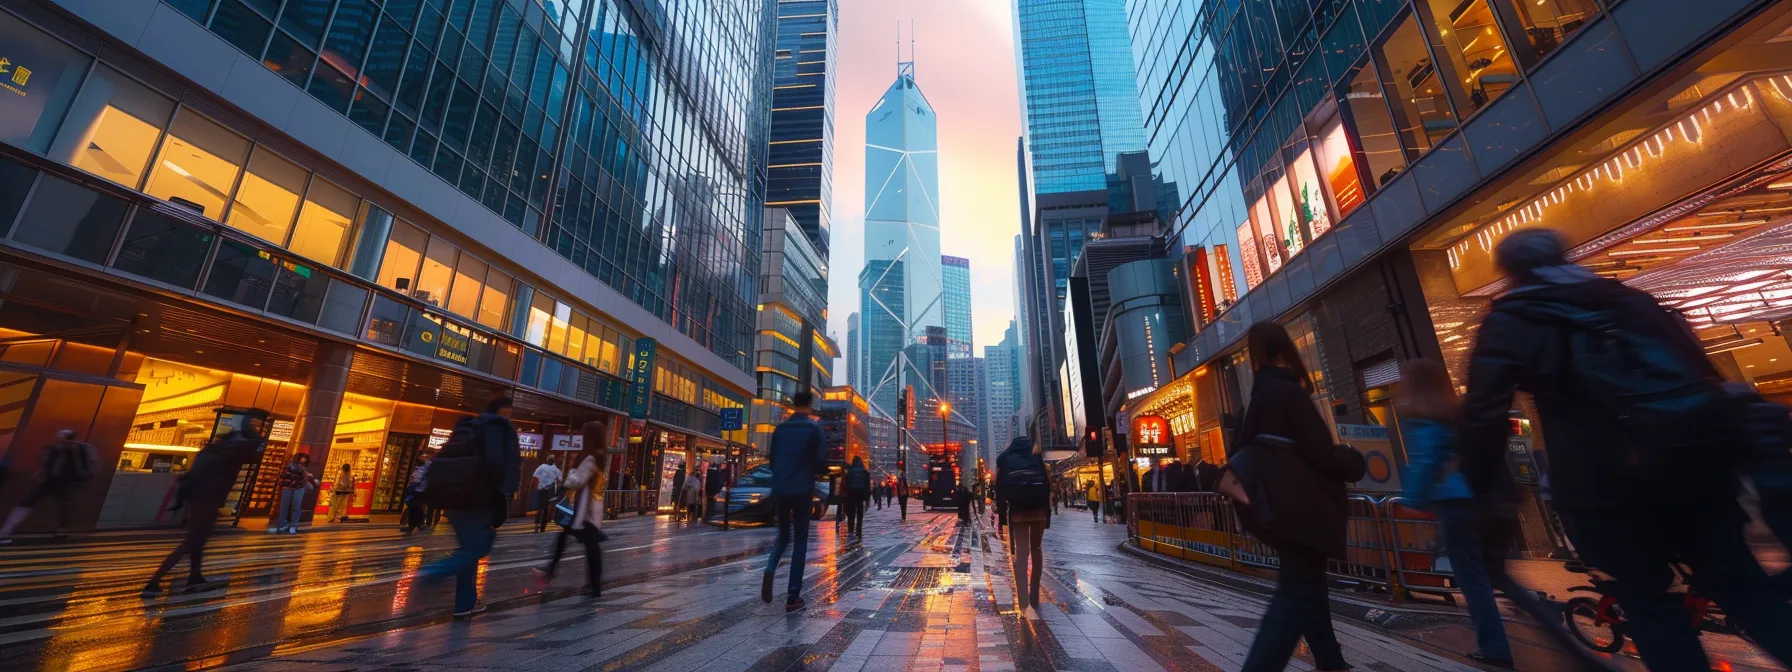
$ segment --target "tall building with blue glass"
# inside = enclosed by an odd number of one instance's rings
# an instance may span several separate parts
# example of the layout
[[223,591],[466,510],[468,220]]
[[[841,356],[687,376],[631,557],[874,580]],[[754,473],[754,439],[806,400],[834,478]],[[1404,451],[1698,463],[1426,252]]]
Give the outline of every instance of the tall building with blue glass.
[[[1783,35],[1792,24],[1792,4],[1751,0],[1365,0],[1320,2],[1133,0],[1128,5],[1145,124],[1158,179],[1176,186],[1173,251],[1193,334],[1172,358],[1178,381],[1132,402],[1135,411],[1156,411],[1170,419],[1180,457],[1224,460],[1220,414],[1237,411],[1250,386],[1251,366],[1241,340],[1251,323],[1274,321],[1287,327],[1312,374],[1316,399],[1342,431],[1379,432],[1394,421],[1386,400],[1402,361],[1425,357],[1444,361],[1456,385],[1466,385],[1468,351],[1492,298],[1510,286],[1491,254],[1506,234],[1527,227],[1558,230],[1581,266],[1649,293],[1685,317],[1725,376],[1773,395],[1792,362],[1755,344],[1776,342],[1789,263],[1765,251],[1789,217],[1780,209],[1791,151],[1787,82],[1777,79],[1792,60]],[[1549,451],[1536,437],[1546,423],[1526,404],[1513,408],[1512,474],[1532,485]],[[1562,544],[1558,530],[1527,522],[1525,540],[1534,553]],[[1406,459],[1396,431],[1382,457],[1395,474]],[[1368,491],[1397,491],[1397,480],[1358,483]]]
[[[497,396],[511,396],[537,458],[558,459],[542,446],[573,442],[586,421],[603,421],[624,453],[619,469],[650,489],[669,463],[733,458],[746,439],[722,428],[723,409],[745,408],[758,387],[752,373],[778,16],[773,0],[672,4],[605,0],[0,0],[0,72],[8,89],[0,106],[0,332],[106,353],[104,366],[45,358],[29,375],[64,381],[20,401],[27,411],[0,421],[0,432],[37,446],[63,425],[88,427],[113,483],[93,488],[76,525],[145,523],[118,512],[156,510],[129,499],[182,467],[205,438],[256,412],[270,419],[269,466],[303,451],[321,476],[347,465],[376,491],[350,508],[353,515],[396,509],[409,468],[455,420]],[[260,486],[238,494],[252,515],[267,511],[273,493]],[[31,413],[46,398],[59,414]]]
[[838,0],[777,0],[778,26],[766,198],[768,206],[787,208],[825,261],[830,247],[830,214],[833,143],[834,80],[838,30]]

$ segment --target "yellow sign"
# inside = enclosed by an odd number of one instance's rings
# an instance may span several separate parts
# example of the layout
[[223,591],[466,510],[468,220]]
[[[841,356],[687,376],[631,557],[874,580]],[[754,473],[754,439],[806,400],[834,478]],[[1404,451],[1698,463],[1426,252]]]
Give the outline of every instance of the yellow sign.
[[[11,74],[8,78],[12,84],[19,86],[25,86],[32,75],[32,70],[16,65],[6,57],[0,57],[0,75]],[[27,95],[25,91],[15,87],[0,83],[0,87],[13,92],[21,96]]]
[[26,85],[31,75],[31,71],[27,68],[17,67],[11,79],[13,83],[22,86]]

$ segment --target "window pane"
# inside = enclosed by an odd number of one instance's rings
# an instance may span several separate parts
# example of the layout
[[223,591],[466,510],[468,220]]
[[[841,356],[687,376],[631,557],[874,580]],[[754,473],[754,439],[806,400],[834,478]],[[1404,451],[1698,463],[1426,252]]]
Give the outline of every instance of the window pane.
[[394,223],[387,245],[377,284],[408,294],[416,285],[418,271],[429,236],[421,230],[401,220]]
[[280,18],[279,25],[304,44],[314,49],[318,46],[334,0],[288,0],[284,12]]
[[284,245],[294,217],[298,211],[301,197],[309,174],[306,170],[262,148],[257,148],[250,160],[248,172],[243,178],[226,222],[233,227],[279,245]]
[[0,238],[10,232],[10,228],[14,222],[38,172],[19,163],[0,159]]
[[363,87],[357,91],[353,107],[349,114],[349,118],[378,138],[383,131],[390,109],[389,105]]
[[356,332],[369,292],[368,290],[343,281],[332,281],[318,322],[319,326],[329,330],[352,335]]
[[428,244],[426,253],[415,289],[411,296],[434,306],[441,306],[447,297],[458,253],[458,249],[441,238],[432,238]]
[[21,218],[13,237],[15,241],[94,263],[103,263],[120,229],[127,207],[125,202],[98,193],[79,185],[48,175],[43,175]]
[[553,317],[549,325],[548,339],[544,346],[549,352],[560,353],[564,351],[568,327],[572,316],[570,306],[556,302]]
[[349,239],[350,228],[359,203],[358,197],[320,178],[315,178],[312,182],[288,249],[301,256],[333,266],[340,264],[345,245]]
[[1346,104],[1347,124],[1366,165],[1369,177],[1375,186],[1385,185],[1404,169],[1406,162],[1380,86],[1371,67],[1361,67],[1343,94]]
[[237,0],[222,0],[213,16],[210,26],[213,32],[252,57],[259,57],[272,28],[271,23],[254,12]]
[[364,335],[367,340],[387,345],[397,346],[401,343],[403,327],[409,319],[411,309],[400,303],[379,295],[375,295]]
[[358,79],[361,66],[378,17],[377,7],[368,0],[341,0],[333,19],[321,55],[322,59],[353,77]]
[[584,361],[584,350],[587,334],[588,319],[582,314],[574,313],[570,321],[566,348],[564,353],[566,357],[574,361],[580,362]]
[[304,87],[316,62],[316,54],[282,33],[277,32],[270,42],[262,64],[298,86]]
[[5,14],[0,12],[0,39],[12,64],[0,76],[0,113],[0,140],[38,152],[47,152],[57,128],[92,60],[58,40]]
[[1393,113],[1410,156],[1415,158],[1458,126],[1456,118],[1447,101],[1435,65],[1427,50],[1414,16],[1409,13],[1387,41],[1376,47],[1377,58],[1383,70],[1383,83],[1393,103]]
[[525,339],[528,343],[539,346],[545,346],[556,302],[545,294],[535,293],[530,308],[529,319]]
[[513,280],[510,276],[492,268],[488,273],[483,291],[483,295],[480,300],[476,320],[481,324],[494,329],[504,329]]
[[1429,0],[1429,10],[1437,29],[1426,33],[1432,39],[1433,50],[1455,75],[1458,87],[1454,91],[1461,112],[1465,117],[1482,107],[1519,81],[1517,67],[1495,22],[1493,14],[1485,0]]
[[301,263],[279,268],[272,290],[267,311],[273,314],[288,317],[304,323],[315,323],[322,309],[325,294],[330,281],[328,277]]
[[475,317],[487,266],[470,255],[461,255],[457,265],[454,283],[449,297],[448,310],[458,315],[470,318]]
[[233,187],[250,147],[248,139],[235,134],[189,110],[184,110],[175,120],[163,145],[158,164],[145,189],[147,194],[192,207],[209,218],[222,219],[226,198]]
[[202,291],[206,294],[241,305],[259,309],[265,305],[275,274],[275,263],[270,259],[262,258],[260,250],[246,244],[228,239],[222,241]]
[[139,186],[162,130],[166,128],[176,106],[173,101],[104,66],[98,66],[77,98],[51,152],[50,157],[135,189]]
[[184,288],[194,288],[215,234],[162,214],[140,209],[132,222],[113,265],[116,269]]
[[1527,68],[1554,50],[1569,37],[1596,17],[1596,9],[1592,0],[1494,0],[1503,18],[1513,19],[1524,38],[1519,44],[1518,57]]
[[307,90],[320,101],[340,113],[347,114],[355,89],[353,79],[327,64],[327,60],[322,58]]

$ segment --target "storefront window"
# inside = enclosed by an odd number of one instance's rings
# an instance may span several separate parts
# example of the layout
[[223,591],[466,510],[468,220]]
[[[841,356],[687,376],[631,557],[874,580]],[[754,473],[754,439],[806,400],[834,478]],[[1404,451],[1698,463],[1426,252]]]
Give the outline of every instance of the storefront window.
[[1252,223],[1247,219],[1237,227],[1236,231],[1245,282],[1245,288],[1247,292],[1263,282],[1264,274],[1261,264]]
[[202,292],[206,294],[241,305],[258,309],[265,305],[275,275],[275,264],[271,259],[263,258],[259,250],[252,246],[228,239],[223,240],[215,257]]
[[232,190],[251,147],[248,140],[189,110],[183,109],[177,116],[162,147],[158,163],[144,191],[150,195],[187,206],[214,220],[222,220],[227,196]]
[[195,287],[215,234],[160,213],[141,209],[133,219],[113,265],[116,269],[187,289]]
[[52,37],[6,14],[0,14],[0,43],[5,44],[5,64],[0,64],[0,94],[0,122],[0,140],[39,153],[48,151],[56,130],[91,63],[92,59]]
[[300,204],[300,198],[309,175],[308,171],[258,146],[249,162],[249,168],[237,192],[226,223],[233,227],[276,244],[284,244]]
[[447,297],[459,251],[455,246],[440,238],[430,238],[427,248],[412,296],[433,306],[441,306]]
[[408,295],[416,287],[419,267],[422,261],[424,251],[429,242],[429,235],[407,222],[399,220],[393,226],[389,236],[377,283]]
[[52,158],[132,188],[139,186],[158,141],[174,112],[175,103],[104,65],[96,66],[77,98],[51,152]]
[[574,313],[570,322],[566,348],[563,354],[573,361],[584,362],[584,354],[588,331],[588,318],[582,314]]
[[1421,7],[1421,12],[1427,9],[1436,30],[1426,32],[1432,41],[1433,52],[1448,60],[1449,70],[1456,74],[1458,88],[1453,92],[1464,117],[1478,110],[1519,81],[1516,64],[1485,0],[1429,0],[1428,7]]
[[503,329],[514,282],[512,277],[494,268],[488,272],[477,312],[476,321],[485,326],[495,329]]
[[1375,51],[1384,87],[1391,97],[1392,111],[1409,156],[1415,158],[1457,127],[1457,119],[1446,98],[1440,78],[1415,18],[1412,14],[1408,14],[1389,38],[1377,46]]
[[[1527,69],[1543,57],[1552,52],[1572,35],[1596,17],[1596,9],[1592,0],[1494,0],[1496,9],[1509,26],[1516,25],[1523,35],[1517,57]],[[1529,48],[1521,48],[1527,44]]]
[[358,197],[321,178],[313,178],[307,197],[288,248],[296,254],[334,266],[339,266],[359,203]]
[[110,252],[128,207],[124,201],[100,194],[85,187],[48,175],[43,175],[13,234],[15,241],[45,250],[94,263],[103,263]]
[[[1405,167],[1407,162],[1385,99],[1372,63],[1365,62],[1351,79],[1343,95],[1349,129],[1354,136],[1373,184],[1378,187],[1394,179]],[[1326,143],[1328,152],[1334,148],[1332,137],[1328,132]],[[1341,163],[1330,163],[1331,168],[1335,171]],[[1331,174],[1336,181],[1338,172]]]
[[457,263],[455,276],[447,307],[450,312],[469,318],[475,317],[487,268],[486,264],[466,254],[461,254]]

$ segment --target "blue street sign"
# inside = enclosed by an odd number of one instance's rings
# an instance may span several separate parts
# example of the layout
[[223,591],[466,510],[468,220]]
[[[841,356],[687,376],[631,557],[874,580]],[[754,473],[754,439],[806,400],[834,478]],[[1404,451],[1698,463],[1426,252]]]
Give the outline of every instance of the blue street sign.
[[743,429],[744,425],[744,408],[725,408],[720,410],[721,424],[722,431],[735,431]]

